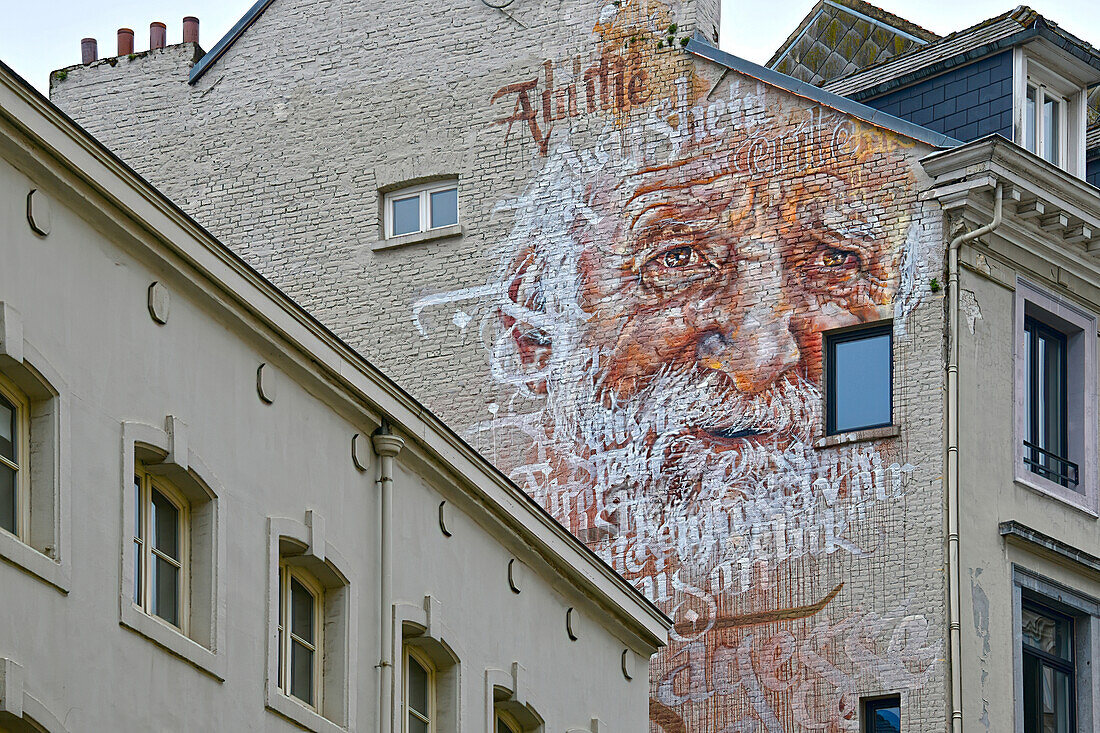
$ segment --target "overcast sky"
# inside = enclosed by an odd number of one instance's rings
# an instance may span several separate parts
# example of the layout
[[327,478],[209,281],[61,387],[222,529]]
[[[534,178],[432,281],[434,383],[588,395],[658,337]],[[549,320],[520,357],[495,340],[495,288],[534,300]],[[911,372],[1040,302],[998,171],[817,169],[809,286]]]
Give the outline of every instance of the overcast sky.
[[[116,28],[129,27],[135,29],[137,51],[148,48],[148,26],[151,21],[162,21],[168,25],[168,43],[181,41],[181,20],[186,14],[200,17],[202,46],[208,50],[245,13],[255,0],[0,0],[0,58],[41,90],[47,89],[49,71],[80,62],[80,38],[97,37],[102,56],[114,52]],[[758,63],[765,62],[817,0],[722,0],[721,46],[724,50]],[[873,3],[941,35],[958,30],[1013,8],[1012,0],[883,0]],[[1072,33],[1100,46],[1100,2],[1096,0],[1039,0],[1031,6]],[[477,0],[421,0],[459,3]],[[543,0],[515,0],[519,3],[538,2]],[[355,0],[361,2],[386,0]]]

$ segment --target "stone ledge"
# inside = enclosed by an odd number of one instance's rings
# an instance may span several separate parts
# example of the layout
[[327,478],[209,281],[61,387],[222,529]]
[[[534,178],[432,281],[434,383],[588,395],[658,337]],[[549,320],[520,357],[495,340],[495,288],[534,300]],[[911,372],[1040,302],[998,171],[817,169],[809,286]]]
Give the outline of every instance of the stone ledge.
[[816,440],[813,445],[815,449],[827,448],[861,442],[900,437],[900,425],[890,425],[883,427],[852,431],[823,437]]
[[455,224],[446,227],[442,227],[412,234],[380,240],[371,244],[372,251],[384,250],[441,239],[460,236],[464,234],[463,224]]

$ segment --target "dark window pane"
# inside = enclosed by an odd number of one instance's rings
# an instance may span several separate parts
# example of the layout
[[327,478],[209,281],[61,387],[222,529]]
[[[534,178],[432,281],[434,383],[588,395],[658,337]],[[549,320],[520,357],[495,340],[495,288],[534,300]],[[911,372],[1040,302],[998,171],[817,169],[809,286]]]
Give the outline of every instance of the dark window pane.
[[503,720],[504,719],[498,717],[496,729],[496,733],[515,733],[510,725]]
[[16,454],[17,414],[15,406],[0,394],[0,456],[6,457],[13,462],[17,462]]
[[291,645],[291,675],[290,694],[308,704],[313,704],[313,684],[314,652],[301,644],[292,640]]
[[405,234],[418,232],[420,228],[420,197],[416,195],[408,198],[396,199],[391,202],[392,220],[392,235],[397,236]]
[[12,533],[17,533],[17,507],[16,472],[9,467],[0,465],[0,527]]
[[1022,633],[1024,644],[1069,662],[1073,661],[1072,649],[1073,631],[1071,619],[1026,605],[1022,609]]
[[1024,146],[1029,152],[1037,153],[1036,111],[1037,99],[1037,88],[1028,85],[1027,92],[1025,122],[1025,139]]
[[866,702],[864,707],[865,721],[863,729],[864,733],[900,733],[901,727],[901,715],[900,698],[895,696]]
[[179,568],[163,558],[154,556],[152,568],[152,581],[153,604],[152,613],[174,625],[179,626]]
[[314,643],[314,597],[306,587],[292,577],[290,582],[291,594],[291,633],[310,644]]
[[134,563],[134,603],[141,607],[143,598],[142,594],[143,582],[143,566],[142,547],[140,543],[134,541],[133,545]]
[[832,364],[829,372],[832,414],[831,427],[833,433],[889,424],[891,420],[891,337],[889,332],[881,332],[864,338],[849,338],[835,341],[832,350]]
[[427,733],[429,729],[427,723],[413,715],[409,713],[408,720],[408,733]]
[[458,208],[457,188],[430,193],[431,219],[431,227],[436,228],[456,224],[458,220]]
[[414,658],[410,656],[408,659],[409,663],[408,680],[408,707],[426,717],[428,716],[429,676],[427,670]]
[[1032,445],[1024,456],[1031,471],[1066,486],[1077,487],[1077,472],[1069,457],[1067,405],[1067,340],[1065,335],[1028,316],[1025,320],[1025,345],[1027,349],[1027,442]]
[[134,538],[144,539],[142,529],[143,512],[141,478],[135,475],[134,482]]
[[1040,700],[1041,664],[1037,657],[1024,653],[1023,658],[1023,687],[1024,733],[1043,733],[1041,722]]
[[154,548],[178,561],[180,557],[179,546],[179,510],[162,494],[153,488],[152,495],[152,517],[155,536]]

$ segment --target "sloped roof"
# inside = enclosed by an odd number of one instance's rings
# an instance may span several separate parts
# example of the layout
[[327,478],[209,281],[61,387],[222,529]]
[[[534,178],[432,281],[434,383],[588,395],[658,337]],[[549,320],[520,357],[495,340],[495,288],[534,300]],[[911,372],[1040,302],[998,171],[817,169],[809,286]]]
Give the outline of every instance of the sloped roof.
[[194,84],[229,48],[258,18],[274,0],[257,0],[235,25],[192,67],[189,77],[189,83]]
[[685,47],[688,52],[755,79],[869,123],[935,147],[947,148],[962,144],[958,140],[844,97],[824,91],[816,86],[725,52],[709,44],[701,35],[697,34]]
[[893,57],[937,39],[938,35],[862,0],[820,0],[770,59],[766,66],[813,85],[820,85],[842,76]]
[[1013,46],[1035,37],[1043,37],[1060,46],[1073,55],[1100,70],[1100,53],[1090,45],[1070,34],[1029,7],[1021,5],[1005,13],[921,46],[913,48],[899,55],[825,84],[824,88],[831,92],[856,99],[866,99],[909,84],[917,80],[969,62],[993,52]]

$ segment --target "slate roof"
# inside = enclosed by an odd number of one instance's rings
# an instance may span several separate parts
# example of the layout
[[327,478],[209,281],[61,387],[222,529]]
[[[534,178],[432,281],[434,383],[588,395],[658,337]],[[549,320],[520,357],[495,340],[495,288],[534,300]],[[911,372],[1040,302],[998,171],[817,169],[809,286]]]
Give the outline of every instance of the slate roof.
[[937,39],[938,35],[862,0],[820,0],[767,63],[767,67],[801,80],[818,86],[876,63],[886,60]]
[[825,84],[824,88],[831,92],[859,100],[870,98],[909,84],[918,79],[964,64],[1001,49],[1016,45],[1033,37],[1044,37],[1100,70],[1100,53],[1090,45],[1070,34],[1029,7],[1021,5],[1008,12],[905,52],[899,55]]

